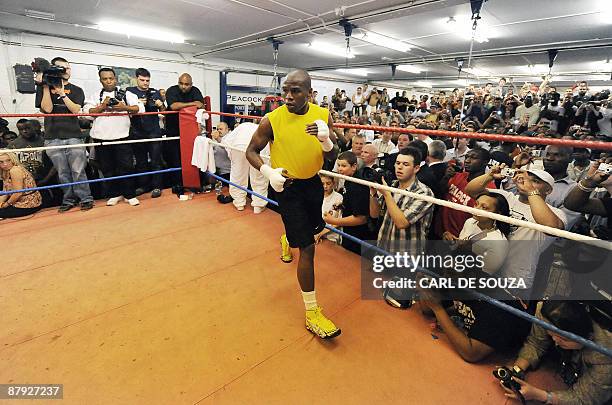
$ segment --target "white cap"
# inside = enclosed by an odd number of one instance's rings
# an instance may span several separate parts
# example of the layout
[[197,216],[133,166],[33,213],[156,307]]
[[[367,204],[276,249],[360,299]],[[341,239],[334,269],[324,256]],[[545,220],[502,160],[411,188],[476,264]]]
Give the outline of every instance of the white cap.
[[548,184],[553,188],[554,186],[555,181],[552,175],[545,171],[546,170],[534,169],[530,169],[526,171],[532,174]]

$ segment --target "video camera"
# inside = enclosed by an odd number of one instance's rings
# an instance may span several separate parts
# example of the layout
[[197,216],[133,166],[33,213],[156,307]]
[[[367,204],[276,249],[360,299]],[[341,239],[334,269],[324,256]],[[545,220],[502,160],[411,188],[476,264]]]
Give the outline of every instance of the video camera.
[[42,72],[42,83],[46,84],[50,87],[62,87],[62,76],[66,73],[66,69],[64,67],[53,65],[50,62],[43,58],[35,58],[31,65],[33,72],[37,74]]

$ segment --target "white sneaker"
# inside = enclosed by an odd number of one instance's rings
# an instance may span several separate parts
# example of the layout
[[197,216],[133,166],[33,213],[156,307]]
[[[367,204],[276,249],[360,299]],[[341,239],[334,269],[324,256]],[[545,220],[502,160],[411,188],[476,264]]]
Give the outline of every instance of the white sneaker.
[[262,207],[253,207],[254,209],[254,214],[259,214],[263,212],[264,210],[265,212],[266,207],[264,206]]
[[244,206],[240,206],[235,208],[239,211],[244,211],[245,207]]
[[109,206],[114,206],[116,205],[120,202],[124,200],[124,197],[122,196],[117,196],[119,197],[115,197],[108,199],[106,205]]
[[128,199],[127,202],[132,206],[136,206],[140,204],[139,200],[138,199],[134,197],[135,198]]

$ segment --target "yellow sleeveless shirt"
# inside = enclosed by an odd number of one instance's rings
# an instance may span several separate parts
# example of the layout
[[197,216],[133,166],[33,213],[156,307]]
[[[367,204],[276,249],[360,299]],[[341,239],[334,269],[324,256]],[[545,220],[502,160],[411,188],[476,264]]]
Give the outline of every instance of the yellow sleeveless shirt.
[[270,147],[271,167],[276,168],[280,167],[286,169],[290,178],[307,179],[316,175],[323,165],[323,152],[321,144],[316,136],[311,135],[306,132],[306,126],[319,119],[328,122],[329,110],[310,103],[307,114],[301,115],[290,113],[285,104],[266,115],[271,123],[274,138]]

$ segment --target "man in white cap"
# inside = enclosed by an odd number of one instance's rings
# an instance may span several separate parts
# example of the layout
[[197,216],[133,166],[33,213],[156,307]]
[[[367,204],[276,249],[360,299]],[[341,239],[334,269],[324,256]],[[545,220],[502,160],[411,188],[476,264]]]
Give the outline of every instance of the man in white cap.
[[[501,173],[505,165],[494,166],[491,171],[470,181],[464,190],[474,198],[486,191],[501,193],[507,200],[509,205],[511,218],[513,218],[559,229],[564,229],[567,219],[563,211],[548,204],[545,200],[547,195],[551,193],[555,183],[554,178],[544,170],[532,169],[525,171],[519,171],[514,175],[513,180],[517,188],[518,196],[504,190],[486,190],[486,185],[492,180],[505,178]],[[511,232],[508,238],[510,242],[507,260],[496,275],[498,277],[522,279],[528,289],[519,291],[520,298],[529,299],[529,292],[532,286],[538,261],[541,254],[555,239],[555,237],[527,227],[519,226],[511,226]]]

